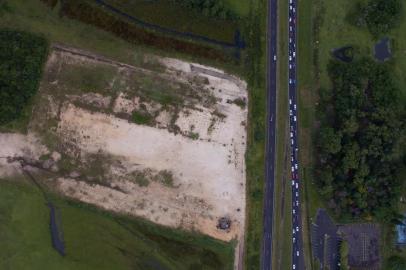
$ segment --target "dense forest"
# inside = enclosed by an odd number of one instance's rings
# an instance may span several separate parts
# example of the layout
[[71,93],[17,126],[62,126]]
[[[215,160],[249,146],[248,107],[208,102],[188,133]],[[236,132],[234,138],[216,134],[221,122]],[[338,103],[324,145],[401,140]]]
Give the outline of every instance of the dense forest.
[[355,11],[350,16],[352,21],[354,21],[356,25],[361,26],[366,26],[371,34],[377,37],[388,32],[399,23],[401,17],[402,5],[402,0],[370,0],[364,4],[362,3],[358,4]]
[[5,30],[1,30],[0,33],[0,125],[2,125],[19,118],[23,112],[24,107],[27,105],[36,92],[38,88],[41,76],[42,68],[47,56],[48,44],[45,39],[29,33]]
[[339,217],[346,218],[358,217],[367,218],[375,217],[382,220],[391,221],[396,221],[399,216],[396,212],[400,191],[401,182],[397,174],[403,164],[399,146],[404,136],[404,105],[399,102],[399,90],[393,81],[390,64],[380,64],[368,58],[361,58],[348,63],[333,60],[329,63],[328,70],[332,85],[332,89],[321,91],[321,100],[319,110],[320,127],[317,140],[318,150],[317,180],[321,193],[328,200],[328,205]]
[[205,16],[210,17],[221,19],[238,19],[238,16],[225,6],[223,0],[171,0],[174,2],[183,6],[187,8],[196,10],[200,12]]

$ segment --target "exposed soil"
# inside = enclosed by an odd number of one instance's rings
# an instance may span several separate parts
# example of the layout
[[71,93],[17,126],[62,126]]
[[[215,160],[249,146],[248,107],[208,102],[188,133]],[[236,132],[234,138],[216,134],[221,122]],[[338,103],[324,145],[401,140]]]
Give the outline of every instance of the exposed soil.
[[[247,102],[246,84],[237,78],[218,70],[173,59],[161,59],[151,56],[157,69],[146,70],[141,67],[133,67],[104,59],[100,60],[96,56],[87,57],[84,51],[64,49],[55,50],[50,54],[29,128],[29,135],[9,134],[0,134],[0,157],[22,157],[36,160],[36,166],[51,169],[56,176],[46,182],[62,194],[113,211],[139,216],[163,225],[197,231],[222,240],[243,239],[245,212],[245,163],[247,106],[239,106],[230,101],[238,99]],[[0,159],[0,175],[20,173],[17,166],[13,166],[5,159]],[[223,217],[230,219],[232,224],[226,231],[218,228],[218,220]]]

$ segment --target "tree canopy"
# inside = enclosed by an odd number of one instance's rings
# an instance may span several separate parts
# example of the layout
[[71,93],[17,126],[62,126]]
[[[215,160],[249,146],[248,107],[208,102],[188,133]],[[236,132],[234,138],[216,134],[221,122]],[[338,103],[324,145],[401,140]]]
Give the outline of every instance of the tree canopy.
[[322,95],[320,110],[321,125],[317,142],[318,152],[317,178],[321,193],[328,199],[329,205],[338,216],[363,217],[375,217],[383,219],[393,219],[397,217],[395,206],[399,197],[401,183],[396,176],[397,171],[402,165],[402,158],[396,150],[404,129],[404,121],[402,121],[403,108],[399,101],[399,91],[392,79],[390,66],[386,64],[379,64],[368,58],[362,58],[349,63],[333,60],[329,64],[328,68],[333,87],[328,92]]
[[38,87],[41,76],[43,64],[46,59],[48,47],[47,40],[29,33],[6,30],[1,30],[0,33],[0,126],[20,117],[24,108],[36,92]]
[[357,17],[356,21],[362,25],[366,25],[368,29],[374,36],[378,36],[386,33],[398,24],[400,20],[402,8],[402,0],[370,0],[364,5],[359,5],[354,15]]
[[236,19],[239,17],[229,9],[226,6],[223,0],[171,0],[173,1],[177,4],[179,4],[188,8],[196,10],[202,13],[204,16],[217,18],[222,19]]

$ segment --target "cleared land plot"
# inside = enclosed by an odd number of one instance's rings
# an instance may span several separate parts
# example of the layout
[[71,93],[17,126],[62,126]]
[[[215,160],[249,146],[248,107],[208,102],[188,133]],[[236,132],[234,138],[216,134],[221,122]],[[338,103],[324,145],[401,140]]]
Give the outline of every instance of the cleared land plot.
[[[35,163],[40,167],[52,170],[58,175],[48,182],[65,195],[115,211],[143,217],[159,224],[193,230],[227,241],[243,236],[245,211],[245,166],[244,161],[246,133],[245,124],[247,114],[246,107],[234,101],[238,98],[247,102],[246,83],[213,69],[206,73],[217,74],[218,77],[192,71],[191,64],[172,59],[162,59],[151,56],[151,61],[159,71],[167,69],[164,73],[126,66],[114,62],[82,56],[80,51],[55,50],[50,56],[29,127],[29,133],[34,134],[47,147],[47,151],[22,151],[27,163]],[[150,116],[151,121],[143,124],[134,123],[133,115],[138,112]],[[217,229],[218,221],[223,216],[231,220],[231,227],[225,230]],[[2,171],[9,172],[9,164],[4,161]],[[16,149],[16,155],[10,155],[10,151],[0,155],[19,156]],[[8,143],[12,147],[13,136]],[[206,67],[195,65],[205,71]]]

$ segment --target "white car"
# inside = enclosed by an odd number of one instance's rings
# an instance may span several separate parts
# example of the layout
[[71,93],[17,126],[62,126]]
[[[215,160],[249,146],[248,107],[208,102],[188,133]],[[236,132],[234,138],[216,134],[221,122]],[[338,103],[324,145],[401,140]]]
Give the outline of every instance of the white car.
[[296,255],[299,256],[299,251],[298,252],[297,250]]
[[298,164],[296,162],[295,167],[296,171],[298,168]]
[[[290,136],[292,139],[293,135],[293,132],[290,132]],[[292,156],[292,160],[293,162],[293,158]]]
[[296,116],[294,116],[294,120],[296,123],[297,119]]
[[293,12],[295,13],[295,8],[293,8]]
[[295,214],[295,209],[292,210],[293,214]]
[[294,50],[293,53],[293,57],[297,56],[296,55]]
[[293,114],[292,110],[289,111],[290,116],[294,115]]
[[274,55],[273,60],[276,61],[276,55]]
[[295,230],[293,228],[293,234],[295,234]]
[[297,269],[296,268],[295,264],[293,264],[293,270]]
[[291,55],[290,57],[289,55],[289,61],[293,60],[292,59]]
[[294,143],[294,140],[292,138],[291,140],[291,145],[295,144]]
[[299,201],[296,201],[296,206],[299,206]]
[[[292,100],[290,98],[289,100],[289,104],[291,105],[292,104]],[[290,66],[291,66],[291,65],[290,64]]]
[[292,0],[290,0],[290,4],[292,4]]
[[292,79],[289,79],[289,84],[292,84]]
[[290,5],[290,9],[291,11],[293,7],[291,6],[293,5]]
[[290,63],[289,65],[289,69],[292,69],[292,65]]
[[294,104],[294,110],[298,109],[297,108],[296,104]]
[[296,188],[298,188],[298,183],[296,183]]
[[297,233],[299,231],[299,227],[297,225],[296,229]]
[[292,165],[291,170],[293,173],[294,171],[294,167]]
[[289,43],[293,42],[292,41],[292,38],[289,38]]
[[297,198],[299,194],[298,193],[297,191],[295,194],[295,195]]
[[296,185],[295,184],[294,180],[292,180],[292,186]]
[[295,239],[296,240],[294,236],[293,238],[293,243],[295,243]]

